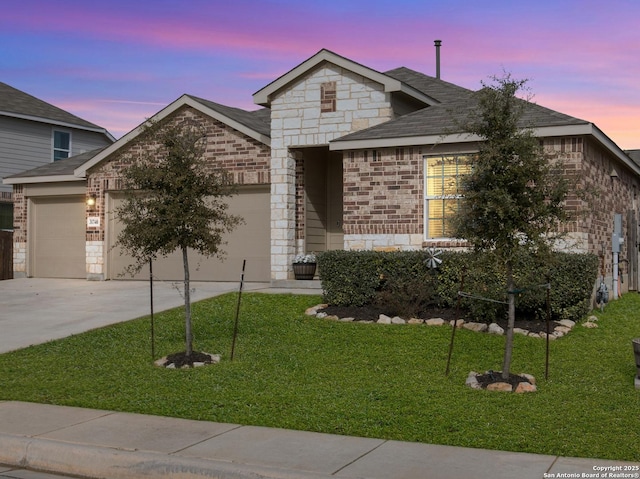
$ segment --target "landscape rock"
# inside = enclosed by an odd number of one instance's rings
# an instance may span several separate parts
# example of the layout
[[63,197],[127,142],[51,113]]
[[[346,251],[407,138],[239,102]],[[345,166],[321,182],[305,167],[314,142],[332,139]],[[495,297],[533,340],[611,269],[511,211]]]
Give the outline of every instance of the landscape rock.
[[513,388],[511,384],[503,382],[497,382],[495,383],[489,384],[486,388],[486,390],[491,391],[512,392]]
[[496,323],[491,323],[488,328],[488,333],[493,334],[499,335],[503,335],[505,330]]
[[383,314],[380,314],[377,323],[380,324],[391,324],[391,318]]
[[572,329],[565,326],[557,326],[554,331],[559,331],[565,334],[569,333],[571,330]]
[[328,320],[338,321],[340,318],[338,316],[334,315],[329,315],[324,318]]
[[570,320],[565,319],[557,322],[562,326],[565,326],[570,328],[571,329],[575,326],[575,322]]
[[328,304],[318,304],[318,305],[308,308],[305,312],[306,315],[313,316],[317,314],[318,310],[324,309],[328,307]]
[[415,324],[423,324],[424,322],[425,321],[419,318],[412,318],[408,320],[408,324],[414,325]]
[[488,325],[484,323],[482,323],[468,322],[463,325],[463,328],[473,331],[478,332],[483,332],[487,330],[488,329]]
[[588,323],[589,322],[596,322],[598,321],[598,317],[594,315],[592,315],[587,318]]
[[598,328],[598,324],[597,324],[594,322],[587,321],[587,322],[582,323],[583,327],[590,328]]
[[340,318],[339,320],[342,322],[352,322],[356,319],[352,317],[347,317],[345,318]]
[[465,321],[461,319],[456,320],[458,321],[454,320],[450,321],[450,325],[453,326],[454,326],[454,323],[458,328],[462,328],[463,324],[464,326]]
[[522,373],[518,376],[524,377],[530,384],[534,385],[536,384],[536,380],[535,377],[529,374],[523,373]]
[[521,328],[514,328],[514,333],[516,334],[520,334],[525,336],[529,335],[529,331]]
[[477,374],[475,371],[471,371],[468,376],[466,380],[466,385],[474,389],[481,389],[481,386],[477,380]]
[[327,313],[321,312],[319,313],[317,313],[316,317],[320,319],[326,318],[328,315]]
[[432,326],[441,326],[445,324],[445,323],[444,319],[440,318],[431,318],[433,319],[428,319],[423,322],[427,325]]
[[519,382],[514,392],[517,393],[522,393],[533,392],[537,391],[537,386],[528,382]]
[[396,316],[392,318],[391,319],[391,324],[406,324],[406,322],[404,319],[397,316]]

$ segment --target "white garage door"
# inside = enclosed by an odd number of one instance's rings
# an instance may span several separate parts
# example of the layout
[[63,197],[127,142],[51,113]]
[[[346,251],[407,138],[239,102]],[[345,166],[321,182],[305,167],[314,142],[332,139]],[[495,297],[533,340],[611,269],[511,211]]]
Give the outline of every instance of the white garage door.
[[45,278],[86,278],[86,263],[85,240],[86,223],[85,214],[85,196],[62,196],[54,197],[32,198],[32,206],[30,214],[30,227],[29,232],[30,238],[31,276]]
[[[246,259],[245,281],[270,281],[270,199],[268,186],[241,188],[236,195],[228,199],[230,213],[241,216],[245,222],[225,237],[226,245],[222,247],[226,254],[224,261],[213,257],[207,258],[189,251],[190,279],[197,281],[239,281],[242,270],[242,262]],[[109,240],[108,257],[108,275],[110,279],[131,279],[129,275],[123,273],[128,265],[134,262],[130,257],[123,255],[117,246],[112,248],[121,229],[121,225],[111,212],[109,216],[108,236]],[[177,251],[155,262],[153,266],[154,276],[159,280],[182,280],[184,276],[181,252]],[[110,203],[112,212],[121,203],[122,197],[115,195]],[[146,266],[134,279],[148,279],[148,269]]]

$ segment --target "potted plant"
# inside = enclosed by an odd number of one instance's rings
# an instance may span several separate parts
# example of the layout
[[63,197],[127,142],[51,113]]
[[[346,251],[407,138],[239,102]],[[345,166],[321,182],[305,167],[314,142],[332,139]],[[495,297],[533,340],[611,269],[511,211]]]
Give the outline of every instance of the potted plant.
[[312,280],[315,274],[317,263],[316,255],[313,253],[308,253],[306,254],[299,254],[295,256],[293,263],[293,269],[296,280]]

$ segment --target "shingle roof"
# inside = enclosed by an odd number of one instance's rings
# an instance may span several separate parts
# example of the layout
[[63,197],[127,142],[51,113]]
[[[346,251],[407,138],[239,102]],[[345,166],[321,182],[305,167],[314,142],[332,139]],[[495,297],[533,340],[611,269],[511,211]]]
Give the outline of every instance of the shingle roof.
[[632,159],[634,163],[640,166],[640,149],[635,149],[637,150],[628,150],[624,152]]
[[105,129],[35,97],[10,86],[10,85],[0,82],[0,115],[23,117],[27,117],[40,120],[46,123],[52,123],[65,124],[78,127],[84,129],[103,131],[107,133]]
[[249,111],[227,106],[207,100],[190,95],[186,95],[205,106],[214,110],[268,137],[271,137],[270,124],[270,111],[267,107],[253,111]]
[[[384,73],[407,83],[413,87],[438,100],[439,104],[430,106],[379,125],[344,136],[334,141],[343,141],[384,139],[464,133],[458,125],[467,118],[477,105],[476,92],[414,71],[406,68],[400,68]],[[521,120],[522,126],[535,127],[543,127],[577,125],[589,124],[586,121],[528,102]]]
[[69,176],[74,174],[74,170],[92,158],[107,147],[105,147],[93,150],[64,159],[63,159],[34,168],[20,173],[5,177],[5,179],[16,178],[28,178],[50,176]]

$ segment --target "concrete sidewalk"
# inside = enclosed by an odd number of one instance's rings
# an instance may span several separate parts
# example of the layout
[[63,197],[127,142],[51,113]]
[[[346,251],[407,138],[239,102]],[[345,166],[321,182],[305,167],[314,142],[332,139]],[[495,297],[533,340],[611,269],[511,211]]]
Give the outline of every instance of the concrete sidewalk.
[[[638,477],[638,464],[594,459],[586,459],[474,449],[343,436],[230,424],[226,424],[124,413],[8,401],[0,403],[0,463],[36,470],[94,478],[130,479],[151,477],[155,478],[314,479],[341,478],[400,479],[463,479],[473,478],[512,479],[539,479],[547,477]],[[622,471],[632,475],[624,476],[608,475]]]

